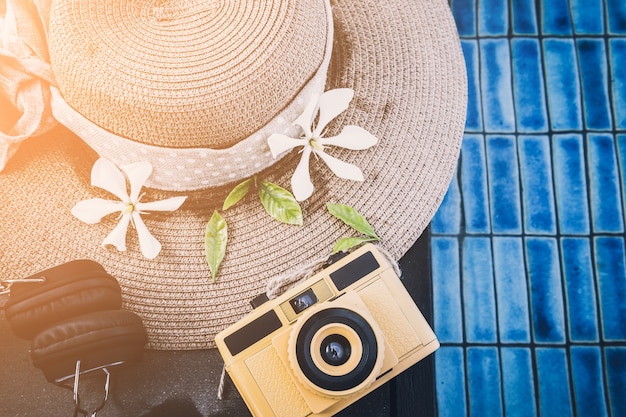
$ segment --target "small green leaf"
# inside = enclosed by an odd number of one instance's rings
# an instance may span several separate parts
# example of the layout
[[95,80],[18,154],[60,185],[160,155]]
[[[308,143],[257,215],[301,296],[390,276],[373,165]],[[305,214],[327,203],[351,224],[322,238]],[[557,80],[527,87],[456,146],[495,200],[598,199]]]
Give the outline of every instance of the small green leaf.
[[225,255],[228,236],[227,228],[227,223],[216,209],[206,226],[205,239],[205,254],[206,260],[212,275],[213,282],[215,283],[219,267]]
[[370,242],[378,240],[374,238],[350,237],[344,237],[339,239],[333,248],[333,254],[338,252],[347,250],[351,248],[359,245],[363,243]]
[[233,206],[237,203],[248,193],[250,185],[252,178],[250,178],[241,183],[234,187],[225,200],[222,208],[224,211]]
[[276,220],[287,224],[298,225],[303,225],[303,217],[301,208],[293,195],[285,189],[275,184],[263,180],[258,187],[259,196],[262,204],[269,215]]
[[381,239],[376,234],[373,229],[364,217],[353,208],[347,205],[329,203],[325,204],[329,212],[334,216],[361,233],[377,241]]

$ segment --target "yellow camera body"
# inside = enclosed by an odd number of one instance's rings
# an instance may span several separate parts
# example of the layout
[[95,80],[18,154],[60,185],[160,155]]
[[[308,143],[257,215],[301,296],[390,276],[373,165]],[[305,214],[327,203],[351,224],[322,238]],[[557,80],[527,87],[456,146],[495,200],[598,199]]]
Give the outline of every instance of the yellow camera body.
[[280,296],[261,305],[248,315],[216,336],[216,343],[231,378],[254,416],[298,417],[311,416],[331,416],[391,379],[433,352],[440,346],[435,335],[390,264],[374,245],[368,244],[356,250]]

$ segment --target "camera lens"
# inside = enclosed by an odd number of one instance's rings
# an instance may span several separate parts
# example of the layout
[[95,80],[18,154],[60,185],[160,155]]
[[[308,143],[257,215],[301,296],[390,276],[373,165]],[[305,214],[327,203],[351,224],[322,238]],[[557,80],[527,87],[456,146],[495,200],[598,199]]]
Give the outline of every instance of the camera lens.
[[321,342],[320,349],[321,356],[326,363],[333,366],[340,366],[347,362],[350,357],[351,351],[351,347],[347,338],[338,334],[334,334],[327,337]]
[[299,328],[295,341],[295,355],[299,369],[308,381],[316,388],[341,396],[359,389],[373,381],[380,365],[379,356],[379,345],[376,333],[366,319],[355,311],[344,308],[335,307],[320,310],[311,315]]

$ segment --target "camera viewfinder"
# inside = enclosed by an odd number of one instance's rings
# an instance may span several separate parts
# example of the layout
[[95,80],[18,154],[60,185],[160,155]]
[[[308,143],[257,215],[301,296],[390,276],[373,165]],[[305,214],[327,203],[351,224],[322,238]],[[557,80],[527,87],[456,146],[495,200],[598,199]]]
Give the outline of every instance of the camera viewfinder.
[[308,290],[301,294],[291,299],[289,302],[293,309],[296,314],[298,314],[305,310],[312,305],[318,302],[318,298],[310,287]]

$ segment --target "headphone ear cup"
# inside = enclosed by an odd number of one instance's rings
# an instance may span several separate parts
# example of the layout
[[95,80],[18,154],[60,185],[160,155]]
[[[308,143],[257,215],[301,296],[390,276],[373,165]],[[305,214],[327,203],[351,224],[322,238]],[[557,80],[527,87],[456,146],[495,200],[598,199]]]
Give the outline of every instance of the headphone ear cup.
[[101,265],[93,261],[87,260],[78,260],[54,267],[32,276],[28,278],[44,277],[45,281],[41,283],[15,283],[11,288],[11,293],[8,301],[5,306],[5,313],[14,334],[19,337],[26,339],[31,339],[46,328],[59,321],[87,313],[96,311],[120,309],[122,304],[121,291],[119,284],[111,275],[107,274]]
[[59,322],[41,332],[32,340],[31,357],[34,366],[42,370],[47,380],[51,382],[58,382],[66,377],[74,375],[77,360],[81,360],[81,372],[101,368],[115,364],[137,362],[141,360],[144,346],[148,340],[146,331],[139,316],[132,312],[121,310],[108,310],[89,313]]

